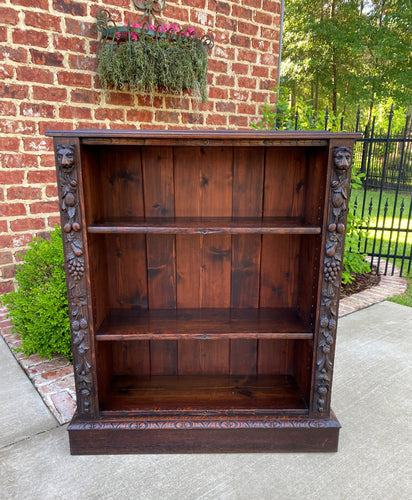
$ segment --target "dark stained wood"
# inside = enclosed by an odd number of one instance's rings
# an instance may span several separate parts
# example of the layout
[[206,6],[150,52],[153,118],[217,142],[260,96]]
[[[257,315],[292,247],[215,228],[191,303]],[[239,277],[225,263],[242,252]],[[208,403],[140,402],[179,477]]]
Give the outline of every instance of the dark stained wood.
[[149,308],[153,309],[166,308],[176,308],[176,289],[175,266],[175,241],[173,236],[163,235],[149,235],[146,237],[147,247],[147,261],[148,283],[148,300]]
[[298,452],[337,452],[340,425],[335,416],[315,419],[297,415],[262,415],[256,416],[252,414],[213,416],[167,417],[151,419],[146,417],[115,417],[109,416],[101,416],[98,422],[94,420],[83,420],[75,416],[68,428],[71,454],[164,453],[191,453]]
[[219,374],[223,375],[228,373],[229,359],[229,340],[218,338],[220,339],[198,340],[187,339],[178,343],[178,371],[179,375],[208,375]]
[[300,291],[297,285],[299,276],[298,270],[300,243],[299,236],[280,235],[282,236],[266,235],[262,237],[261,273],[260,307],[292,307],[297,304]]
[[[269,222],[269,219],[262,219],[263,208],[265,153],[263,148],[234,148],[232,212],[234,218],[245,218],[250,217],[262,220],[263,225]],[[242,233],[232,236],[231,308],[258,308],[260,304],[261,254],[261,235]],[[230,374],[235,375],[239,374],[256,375],[257,369],[258,340],[249,338],[230,339]],[[276,225],[279,231],[282,224],[278,218]]]
[[310,398],[311,376],[311,368],[313,357],[313,341],[307,340],[308,341],[295,342],[294,347],[293,370],[295,378],[301,393],[307,402]]
[[242,410],[266,412],[275,409],[281,413],[288,413],[303,414],[307,413],[307,407],[293,378],[289,376],[263,376],[259,377],[241,376],[206,375],[196,376],[184,375],[186,376],[160,376],[140,377],[120,376],[113,379],[110,394],[106,399],[105,411],[138,411],[138,413],[159,411],[170,412],[188,412],[193,413],[217,410],[224,411],[238,411]]
[[270,148],[266,149],[265,168],[263,216],[267,217],[296,217],[302,215],[306,194],[305,184],[306,180],[306,157],[303,150],[299,148]]
[[155,310],[119,309],[111,310],[96,334],[97,339],[103,341],[115,340],[154,339],[161,337],[167,339],[178,339],[182,338],[193,339],[234,338],[238,337],[255,338],[269,338],[286,339],[290,338],[311,339],[313,335],[308,326],[303,323],[294,309],[229,309],[201,308],[199,309],[163,309]]
[[263,219],[251,217],[236,218],[222,217],[205,217],[157,218],[150,217],[146,218],[107,218],[102,222],[98,222],[88,226],[88,233],[137,233],[150,234],[154,233],[161,234],[229,234],[240,235],[249,234],[317,234],[321,232],[320,226],[314,226],[306,223],[300,218],[267,217]]
[[117,342],[112,344],[113,362],[113,375],[138,375],[150,373],[150,345],[149,341],[136,340],[134,343],[124,342]]
[[230,350],[229,371],[230,375],[246,375],[253,376],[257,374],[257,350],[258,340],[247,338],[241,338],[239,339],[231,339],[230,344]]
[[143,202],[143,190],[141,156],[141,149],[135,147],[113,148],[104,147],[99,150],[98,157],[98,169],[94,169],[93,176],[90,180],[90,185],[96,183],[100,191],[94,195],[98,200],[99,210],[103,212],[103,217],[138,217],[144,215]]
[[102,290],[106,289],[110,299],[110,304],[111,308],[127,308],[134,307],[147,308],[148,304],[147,276],[146,261],[146,250],[145,237],[142,235],[135,235],[131,236],[123,235],[102,235],[101,238],[105,238],[105,242],[107,259],[107,268],[106,283],[102,285]]
[[260,273],[261,255],[261,237],[256,235],[238,235],[232,237],[232,259],[231,282],[231,308],[259,308]]
[[230,308],[231,274],[231,236],[209,235],[201,237],[201,252],[202,258],[200,278],[201,294],[201,306],[208,308],[215,308],[219,307]]
[[174,186],[173,163],[173,149],[165,147],[161,148],[150,147],[144,149],[142,155],[142,162],[144,185],[144,197],[145,213],[146,217],[157,218],[174,217]]
[[100,325],[111,307],[117,307],[110,303],[109,292],[108,286],[107,288],[108,264],[107,259],[108,255],[106,250],[105,237],[101,235],[88,235],[89,249],[89,263],[91,281],[101,293],[94,295],[93,320],[96,326]]
[[178,342],[175,340],[167,340],[164,339],[160,340],[150,340],[150,371],[151,375],[178,375],[178,370],[177,362],[178,358]]
[[[333,225],[336,220],[345,225],[346,209],[339,190],[348,193],[350,173],[337,163],[336,147],[351,146],[358,135],[320,132],[206,131],[127,131],[89,130],[77,131],[47,132],[54,137],[67,267],[70,271],[73,262],[84,262],[84,276],[68,275],[70,315],[72,319],[76,387],[80,418],[76,416],[69,427],[72,453],[276,451],[337,451],[339,424],[329,410],[335,341],[338,279],[327,283],[322,269],[331,258],[340,263],[345,233]],[[61,157],[67,146],[73,155],[73,165],[63,164]],[[336,257],[332,247],[335,240],[339,243]],[[70,191],[74,201],[64,201]]]
[[202,258],[201,249],[201,236],[187,236],[180,235],[176,237],[176,264],[177,286],[177,308],[201,308],[201,285],[200,274]]

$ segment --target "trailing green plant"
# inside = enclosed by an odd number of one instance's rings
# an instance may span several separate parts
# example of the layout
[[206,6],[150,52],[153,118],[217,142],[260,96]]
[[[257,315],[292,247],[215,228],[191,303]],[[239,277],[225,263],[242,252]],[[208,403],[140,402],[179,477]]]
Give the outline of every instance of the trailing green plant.
[[100,51],[98,67],[98,74],[104,88],[109,89],[122,89],[127,85],[131,91],[137,91],[149,94],[153,100],[155,90],[162,89],[166,92],[181,95],[186,90],[192,91],[195,101],[207,102],[207,73],[208,61],[207,50],[202,41],[194,37],[185,38],[178,36],[174,38],[143,34],[137,39],[121,42],[106,43]]
[[50,235],[50,239],[36,238],[30,242],[22,263],[17,267],[16,278],[19,289],[2,296],[2,301],[8,308],[14,332],[18,333],[22,340],[22,347],[17,350],[27,355],[36,353],[42,358],[46,357],[51,358],[52,354],[60,354],[71,360],[70,326],[69,319],[67,293],[65,281],[64,261],[61,229],[57,225]]

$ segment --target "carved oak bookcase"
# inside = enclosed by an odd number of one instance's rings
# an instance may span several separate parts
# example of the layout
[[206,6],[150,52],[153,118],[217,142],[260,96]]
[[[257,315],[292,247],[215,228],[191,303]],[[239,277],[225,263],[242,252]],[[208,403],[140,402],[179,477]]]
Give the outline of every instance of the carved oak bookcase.
[[336,328],[353,144],[357,134],[317,132],[139,131],[48,131],[54,141],[64,245],[77,400],[77,411],[68,429],[72,454],[191,452],[336,451],[340,426],[330,407]]

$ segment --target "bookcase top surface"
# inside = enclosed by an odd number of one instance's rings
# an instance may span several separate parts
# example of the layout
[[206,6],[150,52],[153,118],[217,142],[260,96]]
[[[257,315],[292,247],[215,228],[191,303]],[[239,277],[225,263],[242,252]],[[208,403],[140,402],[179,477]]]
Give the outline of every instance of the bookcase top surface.
[[73,130],[75,131],[59,130],[50,130],[46,131],[46,136],[53,137],[89,139],[101,141],[115,139],[148,139],[189,140],[238,141],[271,141],[275,140],[288,141],[327,141],[333,139],[343,139],[356,140],[363,136],[359,133],[353,133],[341,132],[335,133],[324,131],[262,131],[242,130],[238,131],[230,130],[135,130],[85,129]]

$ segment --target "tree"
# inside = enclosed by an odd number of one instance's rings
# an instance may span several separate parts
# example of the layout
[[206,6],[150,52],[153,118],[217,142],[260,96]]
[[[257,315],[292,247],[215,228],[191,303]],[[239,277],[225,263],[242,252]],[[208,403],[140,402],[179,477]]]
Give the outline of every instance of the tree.
[[309,100],[313,106],[315,113],[329,104],[336,117],[339,113],[355,115],[355,109],[359,103],[366,104],[370,115],[377,103],[391,97],[396,105],[405,107],[412,106],[412,94],[410,84],[412,78],[411,15],[407,0],[286,0],[285,11],[283,59],[281,69],[281,85],[292,89],[291,101],[292,107],[298,97]]

